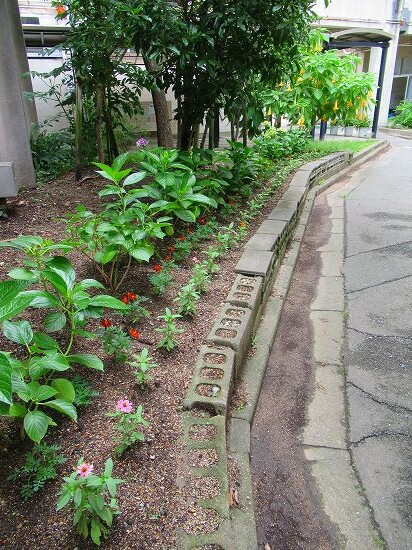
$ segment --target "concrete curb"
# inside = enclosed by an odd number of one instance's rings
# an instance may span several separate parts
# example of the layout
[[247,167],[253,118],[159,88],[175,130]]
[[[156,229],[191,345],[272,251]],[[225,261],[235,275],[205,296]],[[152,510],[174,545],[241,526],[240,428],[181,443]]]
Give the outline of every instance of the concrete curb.
[[[219,457],[220,468],[199,469],[193,468],[192,475],[217,478],[220,486],[220,495],[211,502],[199,500],[199,506],[216,510],[223,519],[217,531],[200,535],[180,534],[179,549],[191,550],[203,545],[217,544],[223,550],[251,550],[257,548],[252,486],[249,466],[250,450],[250,431],[269,357],[308,221],[316,196],[347,174],[353,167],[365,162],[388,147],[388,141],[376,143],[354,156],[348,153],[336,153],[302,166],[294,175],[288,189],[275,208],[244,247],[244,253],[236,267],[237,277],[206,341],[206,345],[201,348],[192,380],[182,406],[188,411],[199,408],[219,416],[203,420],[185,412],[185,431],[182,442],[188,451],[199,444],[191,439],[187,426],[197,424],[214,426],[219,418],[219,428],[214,438],[201,447],[215,450]],[[222,469],[227,466],[229,457],[234,462],[240,477],[239,507],[229,507],[227,469],[225,479],[222,478]],[[230,415],[230,398],[234,383],[241,373],[248,400],[246,407]],[[258,344],[256,353],[247,359],[247,353],[253,337]],[[221,373],[217,379],[213,372],[219,369]]]

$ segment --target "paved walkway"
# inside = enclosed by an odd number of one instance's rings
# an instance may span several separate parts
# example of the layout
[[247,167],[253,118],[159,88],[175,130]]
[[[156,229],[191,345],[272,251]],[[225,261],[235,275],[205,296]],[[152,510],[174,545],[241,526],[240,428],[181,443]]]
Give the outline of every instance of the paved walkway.
[[395,550],[412,549],[412,182],[412,141],[392,138],[392,148],[348,176],[317,199],[308,227],[268,368],[252,431],[252,472],[254,481],[259,544],[274,549],[348,548],[352,550],[388,547]]

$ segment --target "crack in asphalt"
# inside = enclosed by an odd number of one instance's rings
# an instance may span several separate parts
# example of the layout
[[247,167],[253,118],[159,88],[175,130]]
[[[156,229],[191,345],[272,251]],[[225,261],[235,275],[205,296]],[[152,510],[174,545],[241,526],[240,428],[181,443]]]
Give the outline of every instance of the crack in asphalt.
[[309,449],[311,448],[326,449],[344,451],[348,451],[347,447],[336,447],[324,445],[305,444],[301,444],[301,447]]
[[348,326],[346,330],[353,330],[353,331],[368,337],[375,338],[386,338],[390,339],[407,340],[412,340],[412,337],[393,335],[382,335],[374,334],[363,331],[360,330],[353,327]]
[[365,436],[359,440],[354,442],[350,442],[349,445],[351,447],[356,446],[370,439],[384,437],[401,437],[412,438],[412,434],[409,434],[401,432],[379,432],[371,434]]
[[401,405],[391,404],[377,398],[370,393],[366,391],[362,388],[351,381],[347,379],[347,384],[349,384],[360,391],[373,401],[381,405],[383,405],[387,407],[395,412],[408,412],[412,413],[412,409],[409,408]]
[[346,294],[352,294],[366,290],[373,288],[374,288],[388,284],[395,282],[412,277],[412,274],[411,274],[396,278],[394,278],[389,280],[363,287],[359,289],[346,291]]
[[349,255],[346,256],[346,258],[350,258],[369,253],[392,248],[407,244],[412,244],[412,241],[404,241],[406,242],[402,242],[385,246],[384,247],[380,247],[373,249],[364,251]]

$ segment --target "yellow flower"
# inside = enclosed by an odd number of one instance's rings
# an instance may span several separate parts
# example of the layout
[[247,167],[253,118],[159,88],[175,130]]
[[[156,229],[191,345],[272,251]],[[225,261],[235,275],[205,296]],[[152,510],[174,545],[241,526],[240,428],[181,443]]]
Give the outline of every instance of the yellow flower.
[[292,90],[291,86],[289,84],[286,90],[287,92],[291,92]]
[[301,116],[297,123],[299,127],[301,127],[305,125],[305,120],[303,116]]
[[300,71],[300,75],[303,76],[305,74],[305,70],[302,68]]
[[334,113],[335,112],[339,110],[338,103],[336,100],[333,108]]

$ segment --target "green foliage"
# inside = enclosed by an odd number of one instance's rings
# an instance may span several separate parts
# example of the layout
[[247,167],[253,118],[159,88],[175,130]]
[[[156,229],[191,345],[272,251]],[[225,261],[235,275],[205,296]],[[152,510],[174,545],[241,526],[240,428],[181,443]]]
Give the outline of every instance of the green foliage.
[[218,247],[209,246],[206,251],[206,255],[205,266],[208,274],[212,275],[218,272],[220,269],[219,265],[217,264],[217,260],[221,257],[221,253]]
[[35,493],[43,489],[46,482],[57,477],[56,465],[57,466],[66,462],[66,458],[57,451],[61,448],[57,445],[50,445],[44,442],[35,444],[32,450],[26,454],[25,461],[21,468],[15,467],[6,480],[22,482],[20,494],[25,501],[32,497]]
[[153,358],[149,356],[148,348],[143,348],[140,354],[133,354],[133,361],[127,363],[133,367],[134,367],[134,375],[138,384],[143,388],[146,384],[152,380],[152,378],[149,372],[152,369],[157,367],[158,365],[152,361]]
[[248,147],[244,147],[242,143],[230,141],[228,141],[230,147],[228,154],[230,161],[230,171],[231,175],[230,186],[231,193],[235,194],[238,193],[244,196],[250,195],[252,191],[251,187],[261,170],[262,166],[259,155],[254,149]]
[[83,378],[79,375],[75,375],[71,380],[75,393],[75,397],[73,403],[75,405],[78,407],[90,405],[93,399],[99,396],[99,391],[94,390],[90,382]]
[[187,315],[192,317],[195,315],[197,303],[200,298],[200,295],[196,288],[192,280],[186,285],[182,286],[180,291],[174,301],[177,304],[178,308],[177,310],[179,314]]
[[173,246],[173,257],[174,261],[179,262],[184,260],[189,257],[192,250],[192,241],[184,237],[182,241],[180,238],[176,240]]
[[99,333],[102,341],[104,350],[106,354],[112,357],[115,362],[123,362],[127,359],[129,350],[132,342],[130,336],[123,331],[120,327],[112,326],[107,327],[109,328],[101,329]]
[[114,450],[114,452],[117,456],[121,457],[128,448],[139,441],[144,441],[144,434],[140,430],[140,426],[146,427],[150,425],[143,417],[143,409],[141,405],[139,405],[134,413],[132,408],[129,413],[118,409],[117,407],[115,413],[107,413],[108,416],[115,420],[115,429],[120,433],[116,440],[117,446]]
[[127,319],[132,323],[136,323],[142,319],[148,318],[150,317],[150,313],[142,304],[148,301],[148,298],[143,296],[136,296],[136,299],[129,302],[129,308],[125,315],[126,315]]
[[163,295],[169,287],[173,285],[173,279],[171,275],[170,271],[171,270],[164,266],[160,272],[154,273],[149,275],[148,278],[150,282],[152,291],[154,295],[159,296]]
[[99,192],[100,198],[108,196],[112,199],[98,215],[94,214],[82,206],[78,206],[76,215],[68,216],[68,228],[72,239],[83,253],[92,260],[106,284],[114,290],[120,287],[130,268],[132,260],[139,262],[148,262],[154,254],[155,249],[154,242],[158,239],[162,239],[173,231],[169,216],[158,215],[165,207],[161,204],[149,204],[141,202],[140,198],[148,196],[144,189],[134,187],[148,175],[145,171],[132,173],[130,168],[121,170],[130,155],[125,154],[116,158],[112,166],[97,164],[100,169],[99,174],[110,182]]
[[396,126],[398,125],[405,128],[412,128],[412,102],[409,100],[405,100],[400,102],[395,111],[396,115],[391,121],[392,124]]
[[175,322],[177,318],[181,318],[181,314],[173,314],[169,308],[165,308],[165,314],[157,317],[158,320],[163,320],[166,326],[156,328],[155,331],[164,336],[157,344],[157,348],[164,348],[168,351],[173,350],[177,345],[176,339],[176,335],[185,331],[182,329],[178,329]]
[[[116,500],[117,484],[123,483],[121,479],[112,478],[113,460],[107,459],[104,471],[101,475],[90,474],[84,477],[80,477],[76,469],[69,477],[63,477],[64,482],[59,493],[56,509],[58,511],[67,506],[74,511],[73,524],[81,535],[85,538],[91,537],[94,544],[100,546],[102,537],[106,537],[109,533],[115,516],[120,514]],[[81,457],[77,464],[78,468],[84,463]]]
[[[37,237],[19,237],[2,244],[26,252],[25,268],[12,269],[8,274],[16,280],[3,282],[0,286],[4,293],[0,300],[0,309],[4,303],[3,334],[8,340],[22,347],[17,357],[5,352],[0,352],[0,415],[22,419],[25,433],[38,444],[48,431],[49,426],[56,426],[55,420],[44,411],[51,409],[63,414],[76,422],[77,414],[74,404],[75,390],[70,380],[61,377],[61,373],[68,370],[76,363],[94,369],[103,370],[103,363],[97,356],[71,352],[76,337],[93,337],[92,333],[85,331],[89,318],[101,318],[104,308],[122,310],[128,308],[123,302],[107,295],[90,295],[87,289],[103,287],[96,280],[88,279],[76,282],[76,274],[70,261],[62,256],[50,256],[53,251],[64,248],[61,244],[54,244]],[[8,320],[23,309],[22,305],[46,311],[42,321],[45,332],[37,332],[28,320],[12,321]],[[58,333],[67,326],[69,337],[64,346],[49,334]],[[30,290],[25,290],[29,284],[35,287]]]
[[294,129],[287,131],[280,129],[269,128],[255,139],[254,142],[256,148],[260,155],[273,161],[299,153],[305,148],[309,140],[308,132],[304,129]]
[[192,276],[189,280],[189,284],[193,284],[194,288],[197,292],[202,293],[206,292],[207,287],[210,281],[210,275],[208,271],[206,261],[201,263],[196,263],[193,268],[193,272]]
[[33,134],[30,138],[30,143],[33,161],[36,174],[36,178],[38,182],[47,182],[59,176],[65,172],[73,168],[74,162],[74,143],[73,136],[68,130],[61,130],[56,132],[48,133],[44,131],[35,136]]

